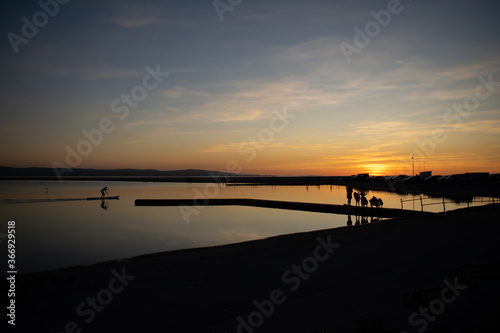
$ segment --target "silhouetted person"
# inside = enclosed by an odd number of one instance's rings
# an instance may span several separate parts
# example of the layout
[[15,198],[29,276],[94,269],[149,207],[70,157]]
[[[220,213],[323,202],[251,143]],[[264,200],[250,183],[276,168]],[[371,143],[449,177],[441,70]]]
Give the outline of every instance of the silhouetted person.
[[105,188],[101,189],[101,198],[104,198],[108,193],[109,189],[107,187],[103,187]]
[[364,193],[363,190],[360,194],[361,198],[361,206],[363,207],[367,207],[368,205],[368,200],[366,198],[366,193]]
[[348,215],[347,225],[350,226],[352,226],[352,222],[351,215]]
[[352,196],[353,192],[353,190],[351,186],[347,186],[346,190],[347,192],[348,205],[351,205]]
[[366,216],[362,216],[361,220],[361,224],[368,224],[368,217]]
[[355,205],[358,206],[359,206],[360,202],[360,194],[357,192],[354,193]]
[[383,205],[383,202],[381,198],[378,198],[378,203],[380,208],[381,207],[382,209]]
[[355,220],[355,225],[360,225],[360,216],[356,215],[355,218],[356,222]]
[[379,206],[379,199],[374,196],[369,200],[369,202],[371,207],[375,207],[378,208]]

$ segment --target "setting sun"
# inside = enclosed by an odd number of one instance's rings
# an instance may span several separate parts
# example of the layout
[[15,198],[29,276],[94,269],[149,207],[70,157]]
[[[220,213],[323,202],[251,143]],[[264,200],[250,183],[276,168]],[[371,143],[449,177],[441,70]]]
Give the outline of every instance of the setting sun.
[[387,171],[388,169],[386,164],[365,164],[367,165],[362,165],[360,169],[365,173],[369,173],[372,177],[372,175],[375,176],[387,175]]

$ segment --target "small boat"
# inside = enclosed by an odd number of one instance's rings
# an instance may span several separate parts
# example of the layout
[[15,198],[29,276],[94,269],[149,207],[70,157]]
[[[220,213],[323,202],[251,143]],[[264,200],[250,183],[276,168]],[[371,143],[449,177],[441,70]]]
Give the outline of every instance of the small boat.
[[88,197],[87,200],[102,200],[100,199],[109,200],[115,200],[113,199],[119,200],[119,196],[113,196],[109,197]]

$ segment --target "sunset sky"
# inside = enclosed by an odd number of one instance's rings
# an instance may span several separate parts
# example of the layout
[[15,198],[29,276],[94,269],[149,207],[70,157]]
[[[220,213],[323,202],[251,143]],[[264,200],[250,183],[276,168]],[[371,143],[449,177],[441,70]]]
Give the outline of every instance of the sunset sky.
[[35,1],[3,1],[1,5],[1,62],[0,165],[18,167],[141,168],[168,170],[195,168],[228,171],[228,161],[235,161],[242,173],[285,175],[347,175],[366,172],[373,174],[412,174],[410,156],[414,155],[415,172],[429,170],[436,174],[489,171],[500,173],[500,2],[496,0],[389,0],[291,0],[95,1],[43,1],[49,14]]

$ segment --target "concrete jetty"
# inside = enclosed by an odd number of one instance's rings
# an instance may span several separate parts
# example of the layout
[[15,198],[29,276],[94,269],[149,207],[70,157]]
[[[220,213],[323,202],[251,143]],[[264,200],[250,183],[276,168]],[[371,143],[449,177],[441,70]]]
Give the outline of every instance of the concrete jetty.
[[435,214],[434,213],[401,209],[383,208],[360,207],[344,205],[313,203],[283,201],[237,198],[228,199],[220,198],[215,199],[137,199],[134,206],[178,206],[182,205],[191,206],[236,206],[234,205],[281,209],[338,214],[349,215],[384,217],[388,218],[397,217],[422,216]]

